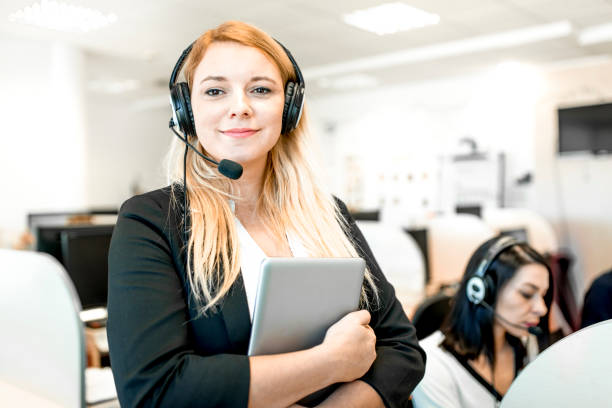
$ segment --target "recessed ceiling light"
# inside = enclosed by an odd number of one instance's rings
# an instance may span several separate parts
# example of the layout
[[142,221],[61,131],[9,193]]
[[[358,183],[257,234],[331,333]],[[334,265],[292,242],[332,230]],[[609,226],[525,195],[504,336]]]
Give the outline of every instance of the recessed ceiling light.
[[343,15],[343,21],[348,24],[381,35],[390,34],[398,32],[417,28],[439,23],[440,18],[438,15],[413,7],[401,2],[383,4],[372,8],[359,10]]
[[43,0],[32,5],[19,10],[9,15],[9,20],[48,29],[70,32],[86,32],[102,28],[117,21],[117,17],[114,13],[104,15],[101,11],[89,8],[77,6],[51,0]]

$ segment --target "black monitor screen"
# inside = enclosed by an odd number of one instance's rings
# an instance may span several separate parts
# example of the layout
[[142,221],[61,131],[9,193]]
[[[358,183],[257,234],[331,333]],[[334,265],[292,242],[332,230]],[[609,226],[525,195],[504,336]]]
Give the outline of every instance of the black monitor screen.
[[425,284],[429,283],[431,278],[430,275],[430,271],[428,251],[428,238],[426,229],[418,228],[404,228],[404,231],[410,235],[414,240],[421,251],[423,256],[424,261],[425,273]]
[[596,105],[558,109],[559,153],[573,152],[591,152],[597,154],[607,154],[612,153],[612,103]]
[[78,293],[83,309],[101,306],[106,306],[107,295],[108,251],[114,225],[90,225],[86,226],[71,226],[37,227],[37,250],[48,253],[58,259],[65,267]]
[[469,214],[474,215],[480,218],[481,217],[482,207],[479,205],[476,204],[472,205],[457,205],[455,208],[457,214]]
[[69,275],[74,283],[84,309],[101,306],[105,307],[107,302],[108,253],[112,234],[112,226],[101,226],[93,229],[87,229],[65,230],[61,235],[64,263]]

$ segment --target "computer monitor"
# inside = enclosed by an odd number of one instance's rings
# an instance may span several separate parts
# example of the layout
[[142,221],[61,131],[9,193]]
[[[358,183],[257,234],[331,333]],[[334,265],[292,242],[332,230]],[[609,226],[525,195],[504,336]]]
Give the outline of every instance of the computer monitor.
[[455,209],[457,214],[471,214],[481,218],[482,209],[481,205],[475,204],[473,205],[456,205]]
[[351,214],[352,218],[356,221],[379,221],[380,219],[380,210],[376,209],[377,210],[363,211],[359,211],[351,212]]
[[[93,208],[81,211],[46,212],[36,212],[27,214],[27,224],[30,231],[34,233],[39,226],[52,226],[75,225],[80,220],[86,217],[90,219],[97,218],[101,218],[101,216],[108,217],[119,214],[117,208]],[[108,220],[103,223],[108,223]]]
[[55,257],[65,267],[75,286],[79,295],[83,309],[106,305],[107,281],[107,264],[108,250],[114,225],[84,225],[64,226],[39,226],[36,230],[36,251],[47,253]]
[[428,284],[431,278],[430,273],[430,265],[428,251],[428,242],[427,229],[423,228],[404,228],[404,231],[412,237],[421,251],[423,256],[425,269],[425,283]]
[[61,243],[64,265],[75,286],[81,301],[83,309],[98,307],[105,307],[107,302],[108,255],[113,226],[97,226],[92,228],[67,229],[61,232]]

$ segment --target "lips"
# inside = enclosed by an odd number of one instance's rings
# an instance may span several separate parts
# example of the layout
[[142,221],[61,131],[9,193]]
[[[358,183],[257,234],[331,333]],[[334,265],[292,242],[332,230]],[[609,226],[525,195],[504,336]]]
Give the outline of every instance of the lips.
[[233,138],[245,138],[253,135],[254,134],[258,131],[257,129],[245,128],[234,128],[230,129],[221,131],[223,134]]

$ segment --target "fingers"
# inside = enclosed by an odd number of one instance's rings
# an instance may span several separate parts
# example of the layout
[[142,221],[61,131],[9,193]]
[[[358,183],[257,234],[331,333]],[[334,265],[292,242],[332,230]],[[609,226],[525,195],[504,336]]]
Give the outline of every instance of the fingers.
[[371,317],[370,313],[366,310],[360,310],[358,311],[352,312],[347,315],[347,316],[351,316],[357,323],[364,326],[369,324]]

